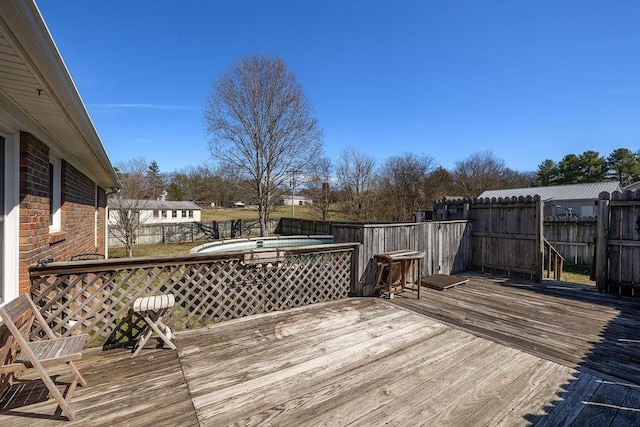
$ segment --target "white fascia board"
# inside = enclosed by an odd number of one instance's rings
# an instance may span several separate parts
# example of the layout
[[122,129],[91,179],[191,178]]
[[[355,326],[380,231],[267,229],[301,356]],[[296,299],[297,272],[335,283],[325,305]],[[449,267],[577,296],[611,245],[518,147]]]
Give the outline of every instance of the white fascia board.
[[2,134],[5,139],[5,164],[3,165],[6,182],[5,183],[5,188],[0,190],[4,191],[5,209],[5,216],[3,250],[1,254],[3,267],[2,276],[0,282],[4,288],[2,291],[3,301],[8,302],[18,297],[19,291],[19,241],[20,193],[19,184],[20,180],[19,141],[19,134]]
[[[93,154],[94,165],[102,169],[104,173],[102,177],[96,177],[96,182],[105,188],[120,188],[121,184],[115,171],[112,166],[102,143],[77,89],[42,17],[38,8],[32,0],[3,0],[0,4],[0,22],[8,31],[35,78],[43,84],[43,88],[75,127],[76,132],[81,135]],[[73,153],[73,146],[65,147],[65,141],[57,141],[69,154]]]

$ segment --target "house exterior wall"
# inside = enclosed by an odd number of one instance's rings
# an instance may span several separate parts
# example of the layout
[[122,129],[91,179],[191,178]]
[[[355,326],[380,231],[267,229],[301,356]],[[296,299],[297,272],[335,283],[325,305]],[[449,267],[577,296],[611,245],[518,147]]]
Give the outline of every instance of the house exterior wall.
[[283,196],[283,204],[286,206],[291,206],[292,204],[296,206],[308,205],[312,205],[314,200],[310,199],[298,197],[294,197],[293,200],[291,197]]
[[[140,211],[139,218],[141,224],[167,224],[176,223],[197,222],[201,222],[201,210],[192,209],[192,217],[188,217],[188,209],[183,210],[181,209],[168,209],[158,210],[158,217],[154,217],[154,210],[141,209]],[[117,226],[118,222],[118,210],[112,207],[109,212],[109,224],[112,226]],[[161,211],[166,211],[166,217],[163,217]],[[176,217],[173,216],[173,212],[176,212]],[[183,217],[183,211],[187,215]]]
[[634,191],[640,189],[640,181],[637,181],[623,188],[625,189],[622,190],[629,191]]
[[20,208],[19,231],[19,294],[27,292],[29,287],[28,266],[48,258],[57,261],[69,261],[73,255],[85,253],[105,253],[105,220],[106,196],[104,190],[62,158],[60,162],[60,230],[52,233],[49,229],[49,160],[50,156],[49,147],[30,134],[21,131],[20,136]]
[[[545,216],[567,216],[567,208],[571,209],[572,215],[575,216],[594,216],[596,213],[596,207],[595,200],[589,199],[584,199],[580,200],[558,200],[547,202],[545,204],[544,212]],[[558,206],[556,210],[556,205]]]

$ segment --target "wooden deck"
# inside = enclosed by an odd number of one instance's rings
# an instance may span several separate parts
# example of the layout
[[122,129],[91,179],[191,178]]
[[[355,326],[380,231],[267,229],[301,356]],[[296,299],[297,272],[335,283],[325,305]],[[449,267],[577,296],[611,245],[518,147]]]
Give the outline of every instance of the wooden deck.
[[624,297],[598,293],[594,287],[546,280],[541,283],[475,274],[459,276],[471,279],[469,283],[443,291],[423,288],[422,299],[418,301],[409,293],[403,298],[395,298],[392,303],[495,341],[568,366],[595,370],[600,376],[606,376],[640,385],[640,298]]
[[260,424],[267,425],[586,425],[640,425],[640,384],[633,375],[637,368],[621,359],[600,372],[598,360],[615,349],[638,355],[639,302],[592,293],[587,290],[548,282],[543,286],[527,282],[494,281],[473,276],[469,283],[443,292],[424,288],[420,302],[414,294],[389,300],[373,298],[344,300],[231,321],[210,328],[179,333],[175,341],[179,351],[146,349],[134,360],[127,350],[87,351],[79,366],[89,384],[77,390],[71,403],[78,415],[75,422],[52,419],[55,402],[43,400],[42,385],[27,379],[1,402],[0,425],[22,426],[81,425],[201,425],[208,426]]

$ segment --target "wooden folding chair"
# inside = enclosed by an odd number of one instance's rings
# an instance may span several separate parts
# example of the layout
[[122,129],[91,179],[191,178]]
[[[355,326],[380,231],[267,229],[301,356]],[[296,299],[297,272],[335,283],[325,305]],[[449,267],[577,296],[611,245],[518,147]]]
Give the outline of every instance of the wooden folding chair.
[[[15,360],[0,367],[0,373],[16,373],[26,369],[34,368],[68,419],[73,420],[76,416],[69,404],[78,383],[82,386],[86,386],[86,381],[72,362],[81,358],[81,352],[88,338],[87,334],[68,337],[56,337],[46,322],[40,311],[27,294],[23,294],[0,308],[0,318],[18,344],[19,352]],[[56,365],[66,363],[75,375],[64,396],[58,389],[45,368]],[[39,341],[29,341],[29,334],[34,321],[38,322],[47,337]],[[12,345],[12,340],[8,339],[4,346]]]

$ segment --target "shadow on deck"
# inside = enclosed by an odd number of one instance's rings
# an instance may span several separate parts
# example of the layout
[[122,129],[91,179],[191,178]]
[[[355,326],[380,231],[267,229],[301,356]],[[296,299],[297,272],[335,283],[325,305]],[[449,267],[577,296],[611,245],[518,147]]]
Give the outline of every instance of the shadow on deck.
[[89,385],[78,390],[71,403],[78,415],[74,423],[54,418],[55,402],[46,398],[41,382],[23,378],[1,402],[0,425],[186,425],[262,424],[267,425],[522,425],[632,425],[640,423],[640,368],[639,351],[640,301],[599,294],[591,288],[550,281],[539,283],[472,275],[468,284],[442,292],[424,288],[420,302],[411,294],[390,300],[353,298],[235,320],[204,329],[177,333],[178,352],[148,348],[132,360],[129,350],[87,351],[78,365]]
[[408,298],[397,299],[394,303],[503,344],[573,368],[576,374],[564,384],[548,407],[544,408],[544,414],[529,414],[524,417],[528,425],[638,425],[640,415],[640,299],[598,293],[594,287],[550,280],[546,280],[541,283],[475,274],[471,274],[469,285],[443,292],[428,289],[420,302]]

